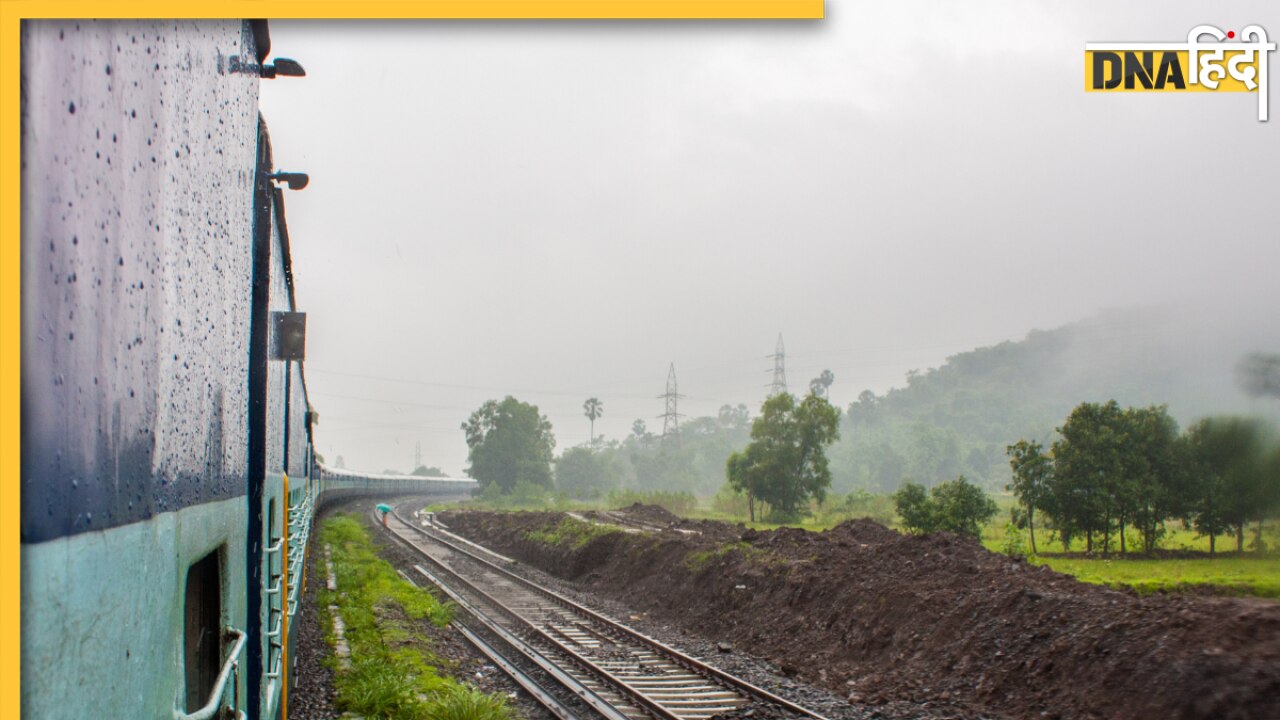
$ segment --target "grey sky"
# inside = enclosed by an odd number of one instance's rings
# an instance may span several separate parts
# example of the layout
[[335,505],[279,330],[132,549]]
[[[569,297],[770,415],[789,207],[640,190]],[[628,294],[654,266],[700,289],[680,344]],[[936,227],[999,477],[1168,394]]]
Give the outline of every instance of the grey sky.
[[1232,30],[1256,23],[1280,37],[1280,7],[1273,2],[1192,3],[930,2],[859,4],[830,0],[826,21],[795,23],[272,23],[273,51],[304,63],[309,77],[263,82],[261,99],[280,167],[311,173],[311,187],[287,198],[299,303],[309,314],[308,386],[320,414],[319,450],[356,468],[409,470],[420,439],[425,462],[459,473],[467,455],[459,423],[485,400],[511,393],[549,414],[561,449],[588,439],[582,400],[597,395],[606,405],[596,431],[620,438],[639,417],[658,429],[668,362],[675,361],[686,415],[712,414],[724,402],[759,408],[776,335],[785,335],[790,386],[800,390],[825,367],[836,372],[832,400],[844,406],[862,390],[899,386],[907,369],[937,366],[949,355],[1079,319],[1109,307],[1198,303],[1277,307],[1277,161],[1280,157],[1280,118],[1258,123],[1255,94],[1085,94],[1082,45],[1090,41],[1176,41],[1201,22]]

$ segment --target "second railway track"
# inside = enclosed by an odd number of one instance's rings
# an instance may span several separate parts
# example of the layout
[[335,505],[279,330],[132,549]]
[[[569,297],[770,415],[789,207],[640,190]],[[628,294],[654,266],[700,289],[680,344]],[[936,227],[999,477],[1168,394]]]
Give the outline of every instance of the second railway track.
[[[506,569],[507,560],[437,527],[425,526],[404,514],[404,503],[386,517],[386,531],[423,557],[429,567],[414,566],[419,575],[436,585],[501,641],[502,650],[485,649],[499,666],[536,665],[539,677],[552,679],[593,714],[614,720],[638,720],[655,717],[664,720],[703,720],[756,703],[768,703],[801,717],[824,720],[820,715],[682,653],[610,619]],[[578,716],[572,709],[550,698],[538,697],[553,694],[512,667],[503,667],[556,716],[567,719]]]

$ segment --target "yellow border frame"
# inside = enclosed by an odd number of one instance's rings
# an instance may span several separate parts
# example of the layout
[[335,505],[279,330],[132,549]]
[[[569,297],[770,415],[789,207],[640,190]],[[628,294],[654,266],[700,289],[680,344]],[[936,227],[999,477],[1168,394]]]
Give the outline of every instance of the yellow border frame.
[[657,19],[680,20],[770,19],[820,20],[825,16],[824,0],[371,0],[363,3],[350,0],[199,0],[181,5],[145,0],[109,3],[74,0],[0,0],[0,257],[0,405],[0,526],[5,541],[0,542],[0,577],[10,579],[0,597],[0,626],[6,631],[0,653],[0,716],[20,717],[20,319],[20,28],[22,19],[57,18],[204,18],[241,17],[355,19]]

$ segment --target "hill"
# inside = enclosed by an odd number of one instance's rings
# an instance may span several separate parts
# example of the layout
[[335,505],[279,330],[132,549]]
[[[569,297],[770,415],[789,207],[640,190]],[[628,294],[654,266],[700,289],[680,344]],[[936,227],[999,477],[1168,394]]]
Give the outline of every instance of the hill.
[[1163,308],[1109,311],[1089,319],[1051,330],[1033,330],[1021,341],[1011,341],[954,355],[938,368],[908,372],[905,386],[878,396],[866,390],[847,409],[842,426],[842,439],[830,451],[836,493],[862,488],[874,491],[893,491],[905,477],[930,485],[962,474],[993,489],[1004,486],[1009,474],[1004,448],[1022,437],[1049,441],[1072,408],[1082,402],[1115,399],[1122,405],[1167,404],[1172,415],[1184,425],[1210,414],[1255,414],[1277,419],[1277,402],[1247,397],[1235,381],[1235,366],[1246,353],[1280,351],[1280,324],[1271,312],[1224,314]]

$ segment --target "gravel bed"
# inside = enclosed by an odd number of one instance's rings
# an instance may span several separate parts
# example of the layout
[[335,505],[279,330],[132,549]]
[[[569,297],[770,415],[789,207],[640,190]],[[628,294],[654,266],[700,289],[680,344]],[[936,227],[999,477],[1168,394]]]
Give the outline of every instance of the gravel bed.
[[335,694],[333,686],[333,672],[322,663],[332,652],[326,640],[318,605],[318,594],[326,583],[326,572],[323,557],[323,548],[314,529],[318,527],[321,518],[317,517],[310,537],[304,590],[300,611],[290,631],[295,636],[295,653],[294,686],[289,695],[289,715],[292,720],[333,720],[341,716],[334,706]]

